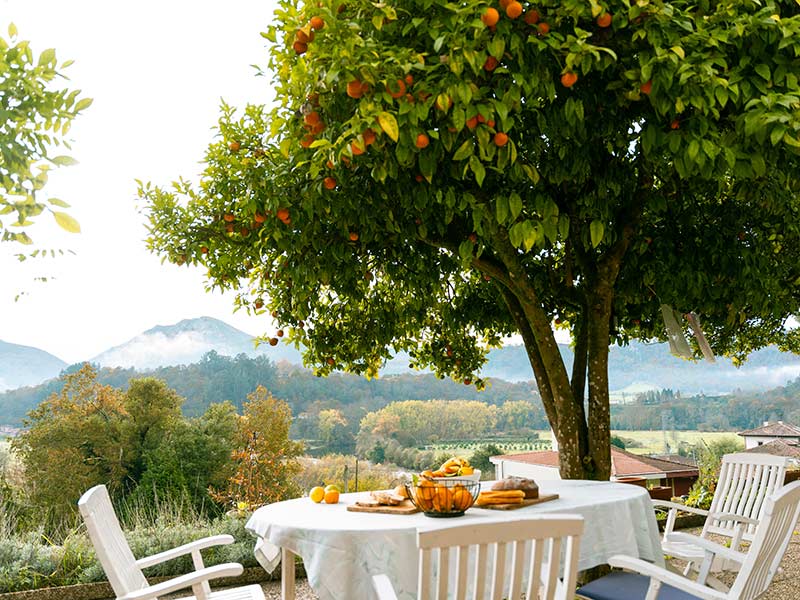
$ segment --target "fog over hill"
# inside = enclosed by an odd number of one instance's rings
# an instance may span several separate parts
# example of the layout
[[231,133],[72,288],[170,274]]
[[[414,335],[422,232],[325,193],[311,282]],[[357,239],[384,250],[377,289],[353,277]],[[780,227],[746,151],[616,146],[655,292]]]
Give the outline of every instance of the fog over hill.
[[[715,365],[702,361],[691,362],[671,356],[667,344],[636,342],[624,347],[613,346],[610,351],[609,379],[613,397],[618,400],[652,389],[671,389],[686,394],[726,394],[738,389],[745,391],[762,391],[781,385],[800,375],[800,355],[782,353],[771,347],[754,353],[743,367],[736,369],[728,359],[720,358]],[[264,355],[275,363],[302,364],[300,352],[282,341],[275,347],[263,344],[256,348],[253,336],[214,318],[204,317],[184,320],[172,325],[155,327],[88,360],[102,366],[131,368],[146,370],[165,366],[196,363],[211,349],[221,355],[232,356],[243,354],[250,356]],[[56,375],[67,365],[51,355],[33,348],[5,344],[0,346],[0,385],[10,388],[38,383]],[[491,351],[482,375],[514,382],[531,380],[533,376],[524,348],[517,345],[508,346]],[[386,375],[410,373],[408,355],[400,354],[387,364],[381,372]],[[561,344],[561,351],[570,370],[573,356],[568,345]]]

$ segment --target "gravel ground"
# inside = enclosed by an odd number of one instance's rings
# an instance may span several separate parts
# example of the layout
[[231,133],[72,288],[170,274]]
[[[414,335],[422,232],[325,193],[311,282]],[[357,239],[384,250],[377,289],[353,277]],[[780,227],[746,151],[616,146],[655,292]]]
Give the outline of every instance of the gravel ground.
[[[798,523],[781,564],[783,572],[776,575],[767,592],[760,596],[758,600],[800,600],[800,523]],[[308,586],[305,579],[297,581],[297,600],[318,600],[318,598]],[[280,600],[280,582],[271,582],[263,585],[264,592],[267,600]],[[728,584],[732,583],[733,577],[721,578]],[[685,530],[689,533],[699,534],[700,529]],[[681,566],[677,561],[673,561],[673,566],[677,568]],[[349,600],[359,600],[357,599],[345,599]]]

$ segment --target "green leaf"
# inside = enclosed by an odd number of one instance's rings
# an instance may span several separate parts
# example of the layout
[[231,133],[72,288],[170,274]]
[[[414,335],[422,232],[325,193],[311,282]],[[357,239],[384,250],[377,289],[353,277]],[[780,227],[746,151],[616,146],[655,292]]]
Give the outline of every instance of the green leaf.
[[477,156],[473,154],[470,157],[469,164],[470,168],[474,174],[479,187],[482,186],[485,176],[485,168]]
[[87,108],[92,105],[94,99],[88,98],[83,98],[76,104],[75,108],[75,112],[79,112]]
[[754,154],[751,158],[751,164],[757,176],[761,176],[765,175],[766,171],[766,164],[764,159],[761,154]]
[[462,143],[462,144],[453,155],[453,160],[462,160],[468,157],[473,154],[474,142],[470,139]]
[[507,221],[509,213],[509,202],[506,197],[501,195],[497,197],[496,204],[496,216],[498,223],[503,224]]
[[604,235],[604,230],[605,228],[603,222],[599,220],[593,220],[590,226],[590,234],[592,246],[595,248],[601,243]]
[[38,64],[40,66],[48,65],[55,60],[55,50],[51,48],[43,50],[39,57]]
[[64,208],[68,208],[71,206],[66,202],[57,198],[52,198],[52,197],[48,199],[48,201],[51,205],[58,206]]
[[18,32],[16,25],[14,23],[10,23],[8,27],[8,34],[10,38],[13,38],[17,36]]
[[59,155],[49,160],[55,164],[61,166],[70,166],[78,164],[78,161],[77,161],[71,157],[64,155]]
[[78,221],[66,213],[57,211],[53,212],[56,223],[63,229],[71,233],[80,233],[81,230]]
[[399,137],[399,127],[396,118],[390,112],[383,112],[378,115],[379,123],[383,131],[395,142],[397,142]]
[[671,48],[672,52],[674,53],[682,59],[685,59],[685,53],[682,47],[678,46],[674,46],[672,47]]
[[516,192],[512,192],[508,200],[509,208],[512,219],[516,219],[522,211],[522,200],[520,196]]
[[771,77],[770,68],[764,64],[760,64],[755,67],[756,74],[757,72],[764,80],[769,81]]

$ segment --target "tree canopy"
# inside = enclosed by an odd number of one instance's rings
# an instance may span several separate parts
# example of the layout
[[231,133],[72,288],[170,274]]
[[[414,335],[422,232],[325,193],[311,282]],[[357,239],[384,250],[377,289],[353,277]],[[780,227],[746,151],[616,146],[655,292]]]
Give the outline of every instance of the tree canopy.
[[80,226],[76,220],[61,209],[70,207],[65,201],[42,193],[51,168],[76,163],[71,157],[57,152],[59,146],[69,147],[66,136],[75,117],[92,103],[91,99],[79,98],[80,90],[53,89],[53,82],[64,77],[62,71],[68,67],[71,60],[58,65],[55,50],[47,48],[36,57],[27,41],[17,40],[17,28],[13,24],[8,27],[9,40],[0,37],[0,217],[0,241],[14,241],[29,245],[33,242],[27,231],[34,218],[49,210],[60,227],[70,232],[80,232]]
[[[300,5],[284,0],[266,33],[277,106],[249,106],[241,113],[223,105],[218,138],[208,149],[206,170],[198,187],[180,180],[170,190],[144,184],[139,193],[150,203],[150,249],[177,263],[199,263],[208,268],[209,288],[237,289],[237,303],[257,313],[269,310],[322,375],[341,368],[373,376],[384,359],[396,350],[407,350],[418,364],[480,388],[485,382],[475,376],[488,348],[515,332],[523,338],[550,423],[559,441],[562,477],[609,478],[608,346],[633,339],[664,337],[661,304],[699,314],[714,351],[740,356],[769,343],[797,349],[799,336],[783,327],[800,302],[798,159],[800,120],[800,8],[795,1],[740,2],[627,0],[466,1],[428,0],[374,3],[363,0],[323,0]],[[566,328],[574,338],[575,360],[569,375],[557,347],[553,328]]]

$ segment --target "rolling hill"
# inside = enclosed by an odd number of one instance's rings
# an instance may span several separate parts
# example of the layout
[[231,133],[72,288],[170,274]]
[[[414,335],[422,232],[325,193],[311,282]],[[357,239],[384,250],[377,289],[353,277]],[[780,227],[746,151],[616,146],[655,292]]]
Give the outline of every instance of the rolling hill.
[[64,361],[42,350],[32,347],[9,343],[0,340],[0,391],[38,384],[43,381],[57,376],[68,365]]

